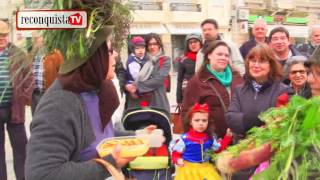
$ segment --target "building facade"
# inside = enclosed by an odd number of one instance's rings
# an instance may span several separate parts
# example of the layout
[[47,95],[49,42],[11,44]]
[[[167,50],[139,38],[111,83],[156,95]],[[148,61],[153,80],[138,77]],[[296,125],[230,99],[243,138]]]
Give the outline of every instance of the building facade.
[[238,19],[238,27],[242,24],[247,24],[247,32],[241,33],[244,35],[240,41],[248,39],[250,35],[251,26],[255,19],[259,17],[263,17],[268,24],[268,34],[275,27],[280,26],[284,26],[289,31],[291,38],[292,43],[302,43],[308,40],[308,27],[316,24],[320,24],[320,0],[242,0],[241,2],[236,8],[238,12],[245,11],[248,15],[246,19]]
[[130,31],[131,36],[139,35],[143,36],[151,32],[157,33],[161,35],[163,41],[166,54],[170,56],[174,59],[181,55],[184,48],[184,39],[187,34],[192,33],[197,33],[201,34],[200,23],[207,18],[212,18],[217,20],[219,25],[219,30],[222,36],[229,39],[231,38],[230,27],[231,0],[187,0],[183,1],[179,0],[133,0],[135,1],[130,1],[132,9],[132,13],[134,17],[134,21],[131,26]]
[[[207,18],[212,18],[217,20],[219,24],[219,30],[224,39],[232,40],[239,45],[250,37],[251,26],[255,19],[259,17],[265,18],[268,23],[269,31],[273,28],[279,25],[285,26],[289,31],[292,37],[292,41],[298,43],[307,41],[308,35],[308,25],[320,24],[320,0],[183,0],[128,0],[131,6],[133,16],[134,20],[130,28],[130,36],[141,35],[143,36],[151,32],[159,33],[163,39],[166,54],[170,56],[174,59],[179,56],[184,48],[184,39],[187,34],[192,33],[201,33],[200,22]],[[47,7],[40,4],[52,4],[52,0],[2,0],[0,3],[0,19],[8,21],[12,28],[12,32],[10,36],[11,41],[16,42],[20,42],[23,38],[31,36],[31,32],[25,31],[15,31],[15,12],[20,8],[32,8],[33,4],[36,7]],[[127,50],[122,53],[123,59],[126,59]]]

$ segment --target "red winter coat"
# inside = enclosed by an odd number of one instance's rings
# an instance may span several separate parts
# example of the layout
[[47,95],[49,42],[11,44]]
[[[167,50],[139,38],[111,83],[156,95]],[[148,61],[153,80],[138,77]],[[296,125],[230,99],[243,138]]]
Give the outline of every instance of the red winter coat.
[[[225,134],[228,127],[225,121],[224,114],[225,112],[220,102],[218,97],[214,91],[210,86],[209,83],[212,83],[217,90],[220,94],[227,109],[230,103],[230,96],[228,92],[226,87],[225,87],[217,80],[215,76],[210,73],[206,68],[204,68],[195,74],[191,80],[189,81],[184,93],[184,98],[182,103],[181,114],[181,118],[184,124],[186,124],[186,118],[184,118],[188,111],[195,103],[200,102],[206,102],[209,106],[209,120],[211,124],[208,128],[209,128],[210,132],[213,132],[217,134],[218,138],[223,138]],[[234,90],[237,85],[243,83],[243,79],[238,72],[234,71],[232,72],[231,95],[232,96]],[[185,130],[188,130],[187,127],[185,126]]]

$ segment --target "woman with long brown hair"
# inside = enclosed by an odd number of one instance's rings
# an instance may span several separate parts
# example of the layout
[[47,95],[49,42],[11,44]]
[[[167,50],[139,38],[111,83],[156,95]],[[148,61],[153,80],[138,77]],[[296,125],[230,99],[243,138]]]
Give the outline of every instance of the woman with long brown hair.
[[[291,93],[290,87],[282,83],[282,73],[281,66],[277,61],[274,53],[270,47],[266,44],[260,44],[250,50],[245,61],[246,73],[246,80],[244,84],[236,88],[235,93],[225,117],[228,125],[234,133],[238,134],[241,137],[245,137],[247,131],[254,127],[258,127],[263,125],[263,122],[259,120],[258,114],[272,107],[277,106],[277,103],[287,103],[289,99],[289,93]],[[255,168],[251,168],[239,172],[233,176],[233,179],[248,179],[254,172]]]

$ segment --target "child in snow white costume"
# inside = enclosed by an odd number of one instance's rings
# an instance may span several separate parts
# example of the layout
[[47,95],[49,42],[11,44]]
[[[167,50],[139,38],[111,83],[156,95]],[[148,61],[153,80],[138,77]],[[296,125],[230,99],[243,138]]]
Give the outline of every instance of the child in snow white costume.
[[225,137],[221,141],[217,141],[216,139],[212,137],[207,128],[209,121],[209,108],[207,104],[200,104],[196,103],[189,111],[187,115],[188,120],[189,124],[189,131],[181,135],[179,139],[172,141],[170,147],[172,158],[173,163],[177,165],[178,167],[175,178],[175,180],[220,180],[221,178],[215,169],[213,165],[209,163],[210,156],[206,155],[206,152],[209,151],[219,152],[223,150],[231,143],[232,139],[232,132],[228,129]]

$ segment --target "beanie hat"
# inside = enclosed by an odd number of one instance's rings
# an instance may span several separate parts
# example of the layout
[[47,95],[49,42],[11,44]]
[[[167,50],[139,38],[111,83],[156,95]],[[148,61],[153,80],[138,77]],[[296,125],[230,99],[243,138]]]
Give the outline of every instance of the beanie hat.
[[145,46],[146,44],[144,39],[140,36],[135,36],[137,37],[133,37],[131,40],[131,42],[134,47],[139,46]]
[[200,41],[201,44],[202,42],[202,38],[200,34],[192,33],[190,34],[188,34],[185,39],[185,43],[187,44],[190,39],[196,39]]

